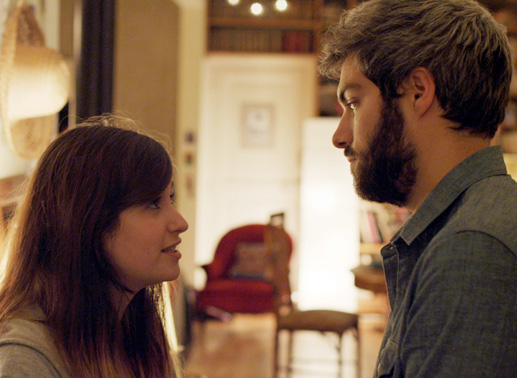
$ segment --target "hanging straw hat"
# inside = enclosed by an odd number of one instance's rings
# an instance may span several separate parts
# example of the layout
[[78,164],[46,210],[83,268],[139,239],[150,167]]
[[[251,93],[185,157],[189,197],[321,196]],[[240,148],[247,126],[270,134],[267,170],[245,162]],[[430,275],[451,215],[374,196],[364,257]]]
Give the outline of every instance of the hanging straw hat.
[[20,0],[8,19],[2,41],[0,56],[0,118],[4,134],[13,152],[23,159],[30,160],[38,158],[56,134],[55,114],[61,110],[68,100],[70,81],[70,72],[67,64],[62,56],[57,52],[45,47],[44,37],[38,25],[31,8]]

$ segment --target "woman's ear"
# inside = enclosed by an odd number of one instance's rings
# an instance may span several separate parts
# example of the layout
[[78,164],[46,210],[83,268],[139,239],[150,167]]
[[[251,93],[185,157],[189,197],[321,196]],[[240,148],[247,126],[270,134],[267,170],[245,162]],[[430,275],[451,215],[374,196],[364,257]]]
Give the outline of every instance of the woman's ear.
[[435,98],[435,84],[434,79],[430,72],[425,67],[417,67],[411,72],[402,85],[404,91],[404,95],[407,96],[407,100],[418,115],[422,115],[426,113],[432,105]]

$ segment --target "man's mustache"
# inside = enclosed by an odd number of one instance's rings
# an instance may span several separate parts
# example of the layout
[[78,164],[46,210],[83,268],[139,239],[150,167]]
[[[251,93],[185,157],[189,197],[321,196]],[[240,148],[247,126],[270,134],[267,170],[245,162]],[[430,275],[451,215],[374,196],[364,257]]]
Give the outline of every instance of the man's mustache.
[[345,157],[350,158],[355,158],[357,157],[357,153],[356,152],[351,146],[347,146],[346,148],[345,146],[344,153]]

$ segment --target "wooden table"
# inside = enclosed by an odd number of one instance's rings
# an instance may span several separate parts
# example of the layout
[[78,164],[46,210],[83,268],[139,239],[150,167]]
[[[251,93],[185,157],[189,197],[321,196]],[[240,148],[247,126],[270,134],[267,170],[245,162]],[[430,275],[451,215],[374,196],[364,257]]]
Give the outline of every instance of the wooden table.
[[384,273],[382,269],[380,269],[365,265],[361,265],[351,270],[355,277],[355,286],[359,287],[359,288],[372,291],[375,293],[380,293],[384,294],[387,293],[386,283]]
[[386,324],[390,310],[390,307],[387,294],[387,290],[385,278],[383,270],[381,269],[366,265],[361,265],[353,269],[352,269],[355,279],[355,286],[359,288],[372,291],[375,295],[380,297],[382,305],[379,312],[382,316],[382,320],[378,327],[380,331],[385,329]]

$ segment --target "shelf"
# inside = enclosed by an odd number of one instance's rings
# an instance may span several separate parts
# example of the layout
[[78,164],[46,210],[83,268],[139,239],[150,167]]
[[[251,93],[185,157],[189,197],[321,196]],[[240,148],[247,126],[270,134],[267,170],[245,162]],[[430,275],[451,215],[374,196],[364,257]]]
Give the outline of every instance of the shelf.
[[301,30],[263,29],[258,30],[252,29],[213,28],[210,43],[210,51],[245,52],[294,53],[312,53],[314,48],[313,43],[313,36],[310,32]]
[[319,46],[319,40],[323,27],[322,14],[323,0],[288,0],[288,8],[283,12],[274,9],[275,1],[271,0],[261,2],[264,8],[264,13],[257,16],[251,14],[250,9],[252,1],[248,0],[241,0],[239,4],[233,6],[226,0],[210,0],[207,19],[208,51],[231,52],[276,53],[315,53]]
[[239,28],[243,28],[247,29],[252,28],[265,28],[286,29],[309,30],[313,30],[321,28],[322,24],[321,22],[316,22],[308,20],[288,20],[268,19],[264,19],[224,18],[213,18],[209,20],[209,26],[214,27]]

